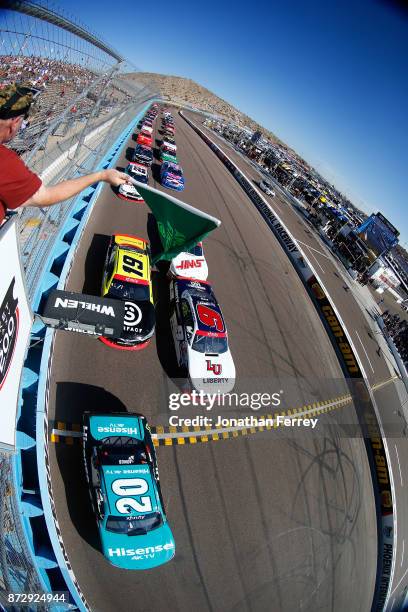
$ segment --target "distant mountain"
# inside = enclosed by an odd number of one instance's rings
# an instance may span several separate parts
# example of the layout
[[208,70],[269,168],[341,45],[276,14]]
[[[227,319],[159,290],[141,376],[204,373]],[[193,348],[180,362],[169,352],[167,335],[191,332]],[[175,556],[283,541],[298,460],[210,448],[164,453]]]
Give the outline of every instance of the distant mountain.
[[259,131],[269,140],[283,144],[273,133],[268,130],[227,102],[206,88],[200,85],[193,80],[182,77],[143,72],[127,74],[126,78],[148,85],[159,90],[164,99],[181,104],[188,104],[206,112],[221,116],[243,127],[247,127],[254,131]]

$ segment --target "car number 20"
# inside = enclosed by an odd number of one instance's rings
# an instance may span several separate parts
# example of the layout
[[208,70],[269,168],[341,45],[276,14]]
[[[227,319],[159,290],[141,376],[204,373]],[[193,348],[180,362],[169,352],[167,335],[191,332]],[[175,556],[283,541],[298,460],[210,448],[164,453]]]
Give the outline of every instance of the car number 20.
[[[129,514],[129,507],[138,512],[143,513],[152,512],[152,503],[149,495],[143,495],[148,492],[149,487],[148,483],[142,478],[132,478],[130,479],[117,479],[112,484],[112,489],[115,494],[120,497],[115,503],[117,511],[122,514]],[[140,496],[138,501],[132,497],[126,497],[126,495]]]

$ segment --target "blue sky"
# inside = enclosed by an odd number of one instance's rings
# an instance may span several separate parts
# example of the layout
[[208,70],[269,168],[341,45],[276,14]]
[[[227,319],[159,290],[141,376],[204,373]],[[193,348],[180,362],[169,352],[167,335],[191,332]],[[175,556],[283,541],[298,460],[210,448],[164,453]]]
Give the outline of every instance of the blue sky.
[[366,212],[381,210],[401,231],[401,242],[408,242],[407,200],[408,136],[408,16],[390,6],[390,0],[321,0],[230,2],[209,0],[204,3],[156,0],[152,2],[71,0],[59,3],[101,35],[143,70],[188,77],[207,87],[245,112],[293,147]]

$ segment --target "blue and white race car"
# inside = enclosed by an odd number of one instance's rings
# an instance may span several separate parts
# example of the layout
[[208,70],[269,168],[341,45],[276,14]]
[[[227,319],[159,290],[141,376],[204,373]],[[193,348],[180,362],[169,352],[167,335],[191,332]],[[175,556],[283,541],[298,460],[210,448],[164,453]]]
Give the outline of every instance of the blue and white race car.
[[221,310],[211,287],[207,282],[177,277],[170,281],[170,323],[179,367],[187,369],[188,375],[194,388],[205,393],[226,393],[232,390],[235,384],[235,378],[236,374],[234,362],[229,347],[226,326]]
[[85,467],[93,507],[97,520],[103,554],[113,565],[125,569],[150,569],[161,565],[171,560],[175,553],[175,542],[165,514],[161,491],[156,457],[149,427],[144,416],[130,413],[100,414],[84,413],[83,446]]
[[160,174],[160,181],[163,186],[179,191],[183,191],[185,184],[182,168],[177,164],[170,162],[165,162],[161,163]]

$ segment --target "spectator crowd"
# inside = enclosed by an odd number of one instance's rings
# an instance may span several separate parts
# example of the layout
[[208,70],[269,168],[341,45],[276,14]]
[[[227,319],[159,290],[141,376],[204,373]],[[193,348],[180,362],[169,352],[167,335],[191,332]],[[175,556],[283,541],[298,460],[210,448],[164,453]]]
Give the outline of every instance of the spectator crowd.
[[59,60],[36,56],[9,56],[0,56],[0,79],[3,84],[8,84],[14,82],[24,82],[39,89],[45,89],[52,83],[58,83],[62,84],[61,91],[65,91],[63,85],[66,83],[76,88],[78,92],[83,89],[94,80],[95,74],[86,68]]
[[386,311],[382,314],[382,318],[389,336],[394,343],[406,368],[408,366],[408,321],[402,319],[396,314],[392,314]]
[[16,151],[21,154],[31,149],[48,127],[52,121],[69,107],[71,115],[66,118],[67,125],[76,122],[86,120],[99,98],[99,114],[105,114],[111,111],[114,106],[131,97],[127,92],[122,92],[117,86],[107,85],[109,79],[104,79],[92,88],[84,98],[78,102],[74,102],[75,98],[95,82],[99,75],[86,68],[65,61],[38,56],[25,56],[3,55],[0,59],[0,88],[6,87],[10,84],[16,82],[38,89],[40,93],[31,111],[29,121],[24,121],[18,136],[11,142],[11,147]]

